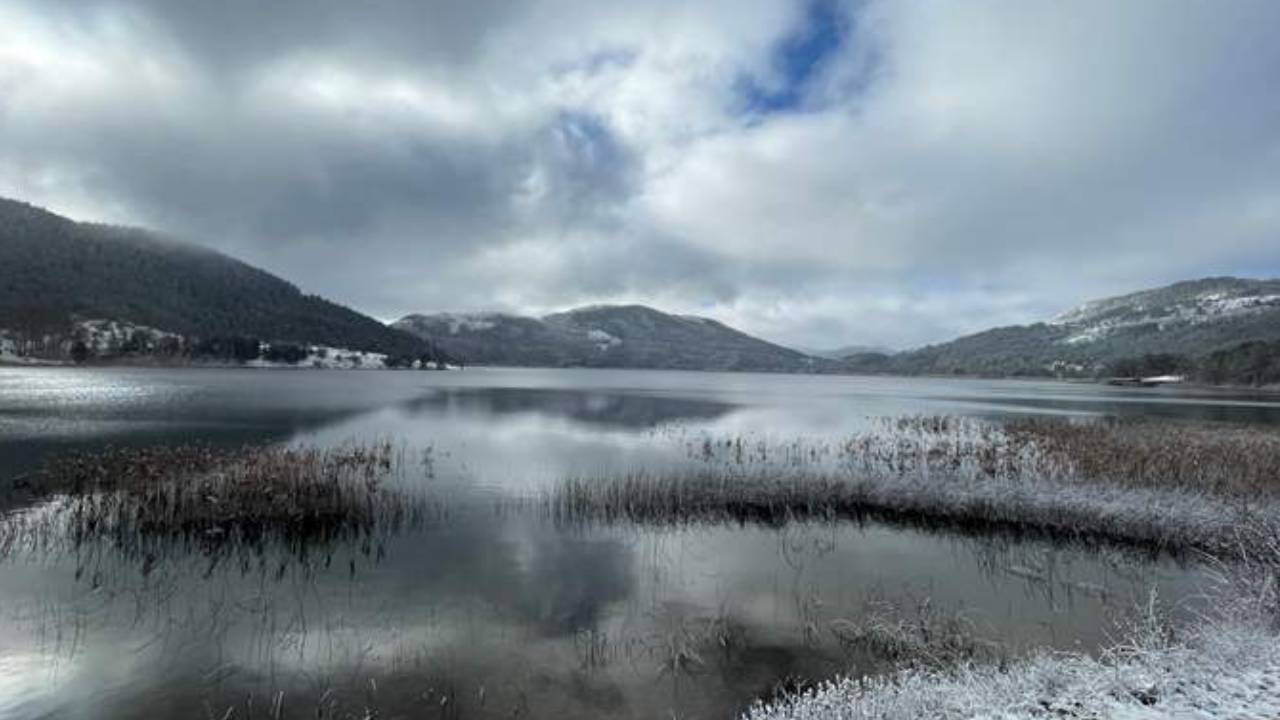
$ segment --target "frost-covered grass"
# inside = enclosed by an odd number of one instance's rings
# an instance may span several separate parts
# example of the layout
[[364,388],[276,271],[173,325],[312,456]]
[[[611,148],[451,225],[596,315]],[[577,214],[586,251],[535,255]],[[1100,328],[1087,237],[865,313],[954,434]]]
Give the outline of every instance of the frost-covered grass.
[[[1212,594],[1205,614],[1177,625],[1160,615],[1153,601],[1114,643],[1097,655],[1040,651],[1010,663],[959,657],[943,663],[920,662],[907,645],[902,666],[886,674],[865,676],[866,669],[851,668],[849,674],[805,691],[753,706],[743,720],[887,720],[929,718],[1280,718],[1280,514],[1277,490],[1280,439],[1272,431],[1214,425],[1097,422],[1023,421],[1001,426],[934,418],[894,421],[893,441],[857,440],[850,467],[856,470],[841,493],[859,503],[934,518],[982,518],[1068,533],[1095,534],[1213,551],[1223,582]],[[871,629],[888,627],[891,642],[902,634],[881,621]]]
[[86,553],[89,548],[106,547],[151,566],[163,554],[196,551],[209,555],[261,555],[266,546],[280,546],[305,559],[309,551],[342,541],[362,541],[367,549],[403,527],[419,523],[428,509],[427,499],[399,488],[391,482],[402,466],[402,452],[388,442],[327,448],[269,446],[222,450],[193,446],[118,449],[65,457],[49,465],[30,482],[39,502],[28,508],[0,516],[0,558]]
[[[884,518],[933,526],[1040,533],[1078,539],[1102,539],[1224,555],[1253,538],[1239,533],[1242,527],[1280,528],[1280,437],[1273,432],[1231,428],[1098,422],[1075,425],[1062,421],[1021,422],[1006,426],[964,418],[913,418],[892,421],[840,444],[833,460],[820,453],[792,452],[788,457],[818,458],[795,465],[711,463],[693,471],[565,480],[543,500],[548,511],[560,520],[647,523],[730,522],[782,523],[791,520]],[[731,443],[709,443],[706,448],[734,448]]]
[[1008,665],[961,662],[948,666],[914,665],[882,676],[837,678],[807,691],[752,706],[742,720],[903,720],[965,718],[1113,718],[1124,720],[1151,718],[1280,718],[1280,604],[1277,600],[1277,568],[1280,564],[1276,538],[1272,535],[1265,545],[1270,556],[1245,558],[1229,571],[1233,580],[1222,587],[1213,613],[1181,626],[1170,625],[1151,604],[1121,639],[1096,657],[1078,653],[1039,653]]
[[1270,427],[1131,418],[1071,422],[1060,419],[1019,419],[1001,426],[1011,448],[1026,450],[1039,464],[1033,470],[1059,477],[1128,487],[1177,488],[1241,497],[1280,496],[1280,433]]
[[1204,625],[1177,642],[1165,643],[1153,638],[1135,645],[1121,646],[1102,658],[1070,654],[1041,654],[1007,668],[965,665],[947,670],[912,669],[876,678],[835,680],[808,693],[753,708],[743,716],[749,720],[917,720],[926,718],[1262,718],[1280,716],[1280,641],[1272,632],[1248,623],[1215,622]]

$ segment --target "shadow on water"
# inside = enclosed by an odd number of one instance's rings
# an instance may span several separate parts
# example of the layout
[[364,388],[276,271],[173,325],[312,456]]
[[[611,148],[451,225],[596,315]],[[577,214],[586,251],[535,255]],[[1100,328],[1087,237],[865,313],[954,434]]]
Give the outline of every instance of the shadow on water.
[[403,407],[411,412],[444,415],[468,414],[489,416],[534,415],[566,419],[585,425],[614,429],[643,430],[676,421],[711,421],[723,417],[738,408],[735,404],[713,400],[631,392],[545,388],[511,388],[481,387],[440,389],[405,403]]
[[[94,369],[50,368],[0,373],[0,482],[35,471],[48,459],[74,452],[92,452],[106,447],[133,448],[196,443],[226,448],[286,440],[303,433],[346,422],[402,401],[407,392],[424,392],[423,387],[374,386],[357,391],[333,374],[307,371],[185,370]],[[0,486],[0,503],[6,488]]]

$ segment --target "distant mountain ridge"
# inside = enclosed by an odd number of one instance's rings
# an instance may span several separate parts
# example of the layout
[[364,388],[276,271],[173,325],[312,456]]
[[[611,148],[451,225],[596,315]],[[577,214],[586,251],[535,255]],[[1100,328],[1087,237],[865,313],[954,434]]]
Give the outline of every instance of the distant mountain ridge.
[[915,374],[1028,375],[1093,376],[1124,373],[1138,359],[1166,355],[1166,364],[1176,370],[1179,363],[1189,368],[1211,355],[1231,352],[1244,343],[1280,342],[1280,280],[1211,277],[1089,302],[1041,323],[996,328],[942,343],[896,354],[861,354],[847,359],[843,366],[846,371]]
[[138,229],[77,222],[25,203],[0,198],[0,354],[8,358],[56,354],[105,358],[148,354],[172,358],[218,357],[239,361],[300,358],[340,349],[383,355],[385,364],[427,366],[429,358],[491,365],[863,373],[1094,377],[1176,373],[1220,383],[1280,384],[1280,279],[1210,277],[1088,302],[1040,323],[996,328],[897,354],[857,346],[820,353],[798,351],[759,339],[708,318],[670,314],[639,305],[590,306],[540,317],[498,313],[408,315],[390,327],[346,307],[304,292],[279,277],[214,251]]
[[22,202],[0,199],[0,328],[32,335],[57,331],[73,318],[122,321],[188,337],[247,336],[270,342],[306,343],[382,353],[393,356],[419,356],[430,351],[420,338],[389,328],[376,320],[317,296],[304,294],[296,286],[265,271],[206,248],[163,237],[144,230],[77,222]]
[[871,353],[888,355],[894,352],[887,347],[876,345],[847,345],[827,349],[795,346],[794,349],[812,357],[834,360],[841,360],[851,356]]
[[467,363],[493,365],[568,367],[594,367],[811,372],[825,368],[824,362],[788,348],[764,341],[708,318],[668,314],[642,305],[606,305],[585,307],[541,317],[531,317],[498,313],[455,314],[451,313],[408,315],[392,325],[434,342],[444,353]]

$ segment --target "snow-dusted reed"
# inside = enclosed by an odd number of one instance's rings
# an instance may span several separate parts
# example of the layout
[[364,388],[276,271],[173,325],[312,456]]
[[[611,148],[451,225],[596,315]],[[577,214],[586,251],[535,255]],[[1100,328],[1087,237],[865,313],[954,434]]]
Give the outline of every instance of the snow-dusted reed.
[[1153,601],[1122,639],[1096,657],[1077,653],[1041,652],[1010,665],[964,662],[945,666],[917,664],[883,676],[839,678],[803,692],[751,707],[742,720],[905,720],[961,718],[1111,718],[1121,720],[1165,718],[1280,718],[1280,610],[1276,581],[1280,558],[1276,536],[1269,536],[1258,546],[1262,553],[1239,557],[1217,599],[1214,613],[1182,626],[1173,626],[1160,616]]
[[1280,509],[1271,472],[1280,457],[1280,438],[1263,431],[1105,422],[1076,425],[1062,421],[1021,422],[1007,426],[971,419],[941,417],[885,421],[876,430],[850,438],[832,451],[787,454],[816,458],[813,463],[787,464],[715,462],[715,448],[728,448],[730,458],[742,457],[733,441],[706,444],[709,462],[692,472],[565,480],[545,501],[553,516],[568,521],[667,523],[745,521],[775,523],[796,520],[884,517],[927,525],[1036,532],[1071,538],[1112,540],[1172,549],[1194,549],[1226,555],[1254,536],[1241,534],[1240,527],[1280,529]]
[[1165,644],[1154,638],[1122,648],[1100,659],[1071,654],[1041,654],[1003,670],[990,666],[963,666],[946,670],[913,669],[877,678],[836,680],[800,696],[753,708],[743,717],[750,720],[919,720],[925,718],[1193,718],[1280,717],[1280,639],[1249,623],[1216,622],[1204,625],[1179,642]]
[[218,451],[200,445],[114,450],[66,457],[49,465],[33,483],[37,501],[30,507],[0,517],[0,558],[35,555],[87,554],[95,549],[110,548],[124,557],[140,560],[147,570],[166,555],[198,552],[208,556],[260,557],[267,546],[277,546],[305,561],[310,553],[344,541],[361,541],[366,555],[389,534],[420,522],[430,507],[425,498],[404,491],[390,483],[403,464],[400,450],[389,442],[327,448],[267,446]]

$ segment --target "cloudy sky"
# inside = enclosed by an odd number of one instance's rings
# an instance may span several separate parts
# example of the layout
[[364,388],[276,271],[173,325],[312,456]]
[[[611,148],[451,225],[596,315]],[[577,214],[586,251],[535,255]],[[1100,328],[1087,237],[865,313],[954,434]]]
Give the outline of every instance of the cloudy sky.
[[851,343],[910,346],[989,326],[1038,319],[1090,298],[1208,274],[1280,276],[1280,3],[1269,0],[914,2],[767,0],[540,1],[300,0],[3,0],[0,4],[0,192],[76,217],[149,226],[218,248],[385,320],[413,311],[497,309],[542,312],[584,303],[633,301],[713,316],[779,342],[822,347]]

